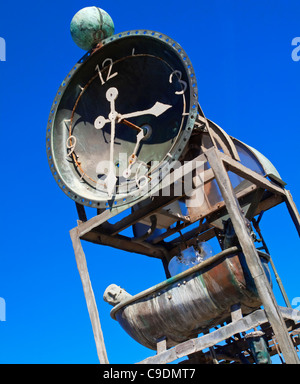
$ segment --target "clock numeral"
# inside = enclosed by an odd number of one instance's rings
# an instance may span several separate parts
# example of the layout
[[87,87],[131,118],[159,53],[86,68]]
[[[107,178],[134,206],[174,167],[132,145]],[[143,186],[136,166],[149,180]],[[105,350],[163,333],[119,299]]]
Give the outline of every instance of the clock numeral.
[[138,178],[138,180],[136,177],[136,185],[137,185],[139,189],[143,189],[149,182],[149,178],[147,176],[143,175]]
[[69,136],[66,142],[67,149],[70,150],[67,155],[70,156],[71,156],[75,149],[76,143],[77,140],[75,136],[71,135],[72,136]]
[[184,94],[187,88],[187,84],[186,82],[182,80],[182,72],[178,70],[174,70],[176,71],[172,72],[169,78],[169,83],[172,83],[173,81],[173,76],[176,75],[182,87],[182,90],[180,91],[176,91],[175,94],[179,95]]
[[106,63],[109,63],[109,67],[108,72],[106,79],[107,80],[104,80],[100,69],[99,65],[96,66],[95,70],[99,71],[98,72],[101,83],[103,85],[109,80],[118,75],[118,72],[111,73],[113,65],[113,60],[110,58],[108,58],[104,60],[102,64],[102,69],[104,68]]
[[148,171],[149,166],[144,162],[139,160],[139,164],[140,163],[137,169],[135,176],[135,181],[138,188],[141,189],[145,188],[151,179],[150,176],[143,174],[140,176],[137,175],[141,172],[140,171],[142,166],[144,167],[144,172],[147,171]]

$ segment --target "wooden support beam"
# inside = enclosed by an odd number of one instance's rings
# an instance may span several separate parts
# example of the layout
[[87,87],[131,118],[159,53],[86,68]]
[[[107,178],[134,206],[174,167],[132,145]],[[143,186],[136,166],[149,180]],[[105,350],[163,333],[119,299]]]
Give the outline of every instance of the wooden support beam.
[[160,246],[157,246],[145,243],[137,243],[133,241],[129,238],[125,236],[119,235],[113,236],[98,232],[94,231],[90,231],[90,232],[82,236],[81,239],[87,241],[97,244],[108,246],[119,249],[129,252],[133,252],[138,254],[142,254],[151,257],[162,259],[165,255]]
[[113,231],[110,235],[115,235],[141,220],[160,211],[164,207],[179,199],[179,196],[176,197],[172,196],[165,197],[156,197],[152,203],[143,207],[116,223],[113,227]]
[[159,354],[167,350],[167,341],[166,337],[162,337],[161,339],[157,340],[157,354]]
[[[192,354],[213,346],[227,339],[236,334],[248,331],[256,327],[261,326],[265,331],[265,327],[268,326],[268,319],[264,310],[260,309],[244,317],[242,317],[212,332],[196,338],[181,343],[172,348],[162,352],[158,355],[149,357],[137,364],[163,364],[170,363],[179,358]],[[294,321],[300,321],[300,312],[294,309],[279,307],[280,311],[285,319],[290,319]],[[231,349],[231,346],[235,346],[237,344],[227,344],[225,348]],[[244,343],[245,339],[241,339],[238,343]],[[234,349],[231,354],[235,354]],[[233,360],[231,357],[229,360]]]
[[286,190],[286,204],[290,214],[295,226],[297,231],[300,237],[300,215],[298,210],[295,204],[291,194],[290,191]]
[[270,195],[272,196],[268,197],[260,202],[258,206],[254,215],[255,216],[259,214],[263,211],[266,211],[280,204],[284,201],[283,197],[278,195]]
[[101,327],[99,315],[90,279],[89,275],[85,256],[82,248],[78,230],[78,227],[76,227],[70,231],[70,234],[72,242],[76,260],[78,269],[82,283],[85,297],[91,322],[99,360],[103,364],[109,364],[108,360],[107,355],[104,339]]
[[[78,224],[78,228],[79,238],[95,228],[99,226],[116,215],[119,214],[129,208],[129,204],[124,206],[118,207],[112,209],[108,209],[103,212],[99,215],[95,216],[87,221],[82,223],[79,226]],[[134,205],[133,202],[132,205]]]
[[166,364],[176,360],[177,359],[194,353],[213,346],[220,342],[221,342],[237,333],[245,332],[251,329],[267,322],[267,318],[263,310],[258,310],[241,319],[222,327],[217,330],[198,338],[191,339],[175,346],[175,347],[162,352],[158,355],[149,357],[138,363],[141,364]]
[[[264,272],[263,267],[252,239],[250,237],[246,223],[237,199],[235,195],[228,175],[224,163],[227,165],[233,163],[226,158],[226,160],[214,147],[204,152],[213,171],[225,203],[237,236],[245,257],[248,267],[253,278],[260,298],[264,307],[266,314],[275,334],[286,362],[292,364],[300,364],[299,359],[288,333],[286,326],[271,288],[268,280]],[[251,181],[257,183],[257,179],[261,187],[263,185],[260,175],[256,174],[251,176]],[[273,187],[268,185],[270,183],[265,183],[265,187],[271,188],[274,193],[277,191]],[[279,189],[278,193],[284,193],[284,190]]]
[[278,186],[256,172],[251,170],[240,163],[225,155],[219,152],[219,157],[224,163],[226,168],[240,176],[252,182],[258,186],[262,188],[266,189],[275,194],[279,194],[280,195],[285,196],[285,192],[284,188]]
[[245,215],[246,218],[250,220],[254,217],[256,211],[259,204],[260,203],[264,193],[264,189],[262,188],[258,188],[253,195],[253,200],[252,200],[248,209]]
[[[170,196],[173,194],[168,191],[173,188],[176,182],[183,182],[183,176],[192,178],[192,174],[205,160],[205,156],[202,154],[191,161],[191,165],[187,171],[185,163],[174,172],[170,174],[170,177],[166,177],[151,190],[146,193],[139,201],[140,202],[150,197],[154,197],[154,201],[157,202],[157,209],[159,209],[163,206],[167,205],[179,199],[182,196]],[[133,202],[120,206],[112,207],[111,209],[107,209],[99,215],[92,218],[87,221],[82,223],[78,226],[79,230],[79,235],[80,237],[92,230],[98,227],[113,217],[130,208],[136,204],[134,200]],[[129,224],[129,221],[133,219],[130,214],[129,218],[115,224],[115,234],[125,229],[134,223]],[[152,214],[151,210],[153,207],[149,205],[148,210],[148,215]],[[165,196],[167,192],[168,196]]]
[[238,320],[242,319],[242,312],[240,303],[237,303],[231,307],[231,318],[232,322],[238,321]]

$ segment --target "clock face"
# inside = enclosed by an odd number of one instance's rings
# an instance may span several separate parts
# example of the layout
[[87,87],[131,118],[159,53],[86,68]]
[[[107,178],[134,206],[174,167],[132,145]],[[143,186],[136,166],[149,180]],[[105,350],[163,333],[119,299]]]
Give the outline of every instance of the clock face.
[[47,150],[50,167],[57,182],[67,195],[80,204],[102,208],[108,205],[122,205],[141,198],[159,183],[159,176],[175,161],[179,158],[191,134],[197,114],[197,86],[192,66],[186,54],[180,46],[167,36],[155,32],[143,31],[130,31],[108,38],[100,49],[89,53],[74,67],[60,87],[53,104],[49,119],[47,134]]

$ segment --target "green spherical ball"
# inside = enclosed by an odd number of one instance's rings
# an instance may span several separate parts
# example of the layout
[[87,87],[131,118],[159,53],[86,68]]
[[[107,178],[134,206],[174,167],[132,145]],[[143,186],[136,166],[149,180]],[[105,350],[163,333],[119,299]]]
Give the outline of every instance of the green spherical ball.
[[109,14],[100,8],[94,6],[92,7],[86,7],[77,12],[74,16],[71,22],[70,26],[70,30],[72,38],[77,45],[81,48],[85,50],[89,50],[93,48],[100,42],[104,39],[114,34],[114,23]]

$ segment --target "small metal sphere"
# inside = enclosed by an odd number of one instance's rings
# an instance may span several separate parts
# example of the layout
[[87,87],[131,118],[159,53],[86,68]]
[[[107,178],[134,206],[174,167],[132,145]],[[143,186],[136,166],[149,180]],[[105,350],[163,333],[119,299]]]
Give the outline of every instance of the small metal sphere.
[[108,13],[100,8],[94,6],[83,8],[76,13],[73,18],[70,25],[70,30],[73,41],[81,48],[84,50],[89,50],[95,47],[99,43],[106,38],[112,36],[114,33],[114,25],[113,21]]

